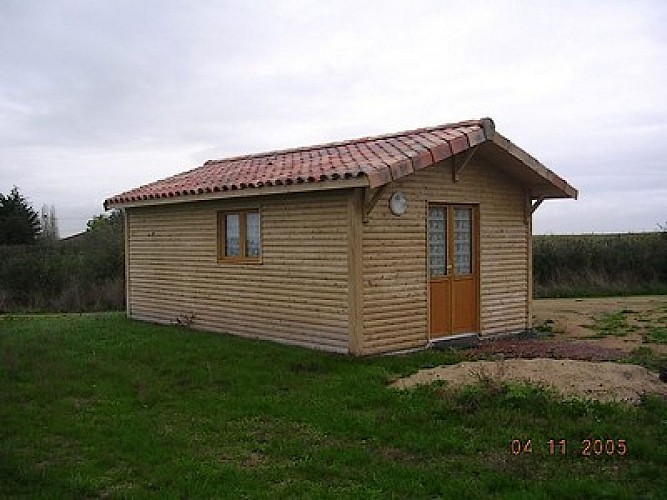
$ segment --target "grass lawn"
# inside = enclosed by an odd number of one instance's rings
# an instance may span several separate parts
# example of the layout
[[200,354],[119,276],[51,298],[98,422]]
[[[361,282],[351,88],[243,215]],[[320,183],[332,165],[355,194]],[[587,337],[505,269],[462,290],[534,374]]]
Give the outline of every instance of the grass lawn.
[[[438,384],[403,393],[386,387],[388,380],[426,366],[457,362],[456,353],[423,352],[407,356],[355,359],[262,342],[129,321],[120,315],[44,316],[0,318],[0,497],[164,497],[287,497],[324,498],[587,497],[665,498],[667,483],[667,403],[650,397],[637,407],[576,401],[560,402],[547,391],[518,385],[502,386],[482,380],[479,386],[455,393]],[[614,440],[614,454],[580,456],[584,439]],[[512,439],[532,442],[532,453],[511,454]],[[566,454],[549,453],[548,439],[567,440]],[[619,456],[619,440],[625,440],[627,454]]]

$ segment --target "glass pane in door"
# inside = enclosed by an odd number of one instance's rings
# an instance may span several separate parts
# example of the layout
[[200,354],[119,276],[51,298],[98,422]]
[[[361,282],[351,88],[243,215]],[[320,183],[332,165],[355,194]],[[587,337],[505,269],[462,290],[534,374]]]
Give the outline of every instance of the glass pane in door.
[[431,276],[442,276],[447,274],[446,270],[447,256],[447,225],[446,208],[442,206],[430,206],[428,216],[428,238],[429,260],[429,272]]
[[472,273],[472,208],[454,208],[454,266],[455,274],[459,275]]

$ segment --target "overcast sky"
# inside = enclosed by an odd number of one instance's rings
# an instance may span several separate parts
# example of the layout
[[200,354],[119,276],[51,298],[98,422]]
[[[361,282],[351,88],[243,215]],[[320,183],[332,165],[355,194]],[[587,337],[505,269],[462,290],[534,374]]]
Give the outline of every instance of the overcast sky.
[[83,230],[88,219],[101,212],[104,198],[201,164],[206,159],[330,141],[488,116],[494,119],[497,130],[580,189],[580,200],[546,201],[535,214],[534,227],[536,234],[654,230],[667,219],[667,1],[652,1],[366,1],[134,1],[0,0],[0,192],[6,193],[16,184],[35,208],[55,204],[63,236]]

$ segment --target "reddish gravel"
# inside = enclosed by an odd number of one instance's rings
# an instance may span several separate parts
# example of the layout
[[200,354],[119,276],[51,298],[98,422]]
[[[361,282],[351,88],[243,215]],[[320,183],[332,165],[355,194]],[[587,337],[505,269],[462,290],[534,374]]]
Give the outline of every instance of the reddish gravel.
[[525,359],[542,358],[565,359],[593,361],[615,361],[628,358],[628,354],[618,349],[604,347],[588,342],[561,341],[533,339],[529,340],[504,339],[483,341],[477,346],[464,351],[467,358],[472,360],[488,358],[498,355],[508,358],[521,358]]

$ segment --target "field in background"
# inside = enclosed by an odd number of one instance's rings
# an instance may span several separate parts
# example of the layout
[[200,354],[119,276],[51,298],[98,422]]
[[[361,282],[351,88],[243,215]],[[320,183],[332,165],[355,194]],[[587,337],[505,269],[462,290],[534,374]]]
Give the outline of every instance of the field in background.
[[[124,251],[122,217],[118,216],[107,221],[98,219],[92,223],[89,231],[74,239],[22,247],[0,247],[0,312],[26,312],[63,311],[68,312],[118,310],[124,308]],[[634,234],[559,236],[534,236],[534,293],[536,297],[574,297],[661,294],[667,293],[667,232]]]
[[667,232],[652,232],[654,233],[558,236],[560,235],[534,236],[533,245],[534,297],[583,297],[629,295],[667,294]]
[[[648,397],[637,407],[577,401],[560,402],[545,388],[499,384],[480,376],[479,384],[456,393],[439,384],[404,392],[387,388],[387,382],[424,367],[457,362],[460,354],[434,351],[371,359],[354,359],[275,344],[130,321],[119,314],[98,315],[5,316],[0,325],[0,497],[171,497],[432,498],[485,497],[489,496],[659,498],[667,491],[667,425],[667,403]],[[580,455],[586,439],[615,446],[587,456]],[[560,439],[566,439],[566,454],[560,454]],[[554,439],[554,454],[550,453],[549,440]],[[628,452],[620,455],[622,439]]]

